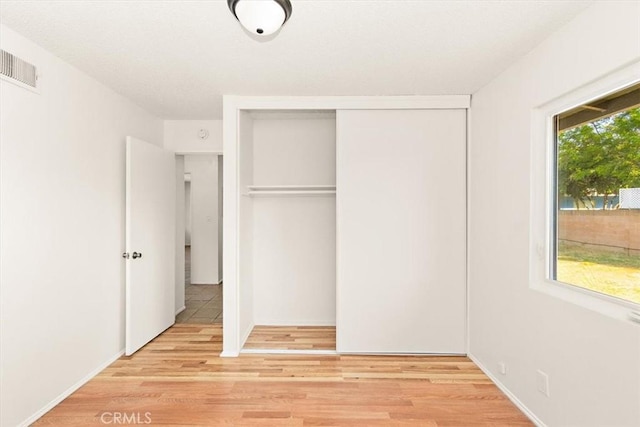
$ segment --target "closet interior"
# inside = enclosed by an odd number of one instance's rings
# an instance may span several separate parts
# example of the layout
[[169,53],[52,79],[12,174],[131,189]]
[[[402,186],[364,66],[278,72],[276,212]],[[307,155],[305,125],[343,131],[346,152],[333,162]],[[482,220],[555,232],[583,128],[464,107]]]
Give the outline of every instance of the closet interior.
[[250,111],[239,111],[238,142],[238,180],[239,200],[238,207],[239,283],[239,324],[244,351],[278,350],[295,351],[335,351],[336,299],[336,112],[329,110],[270,110]]

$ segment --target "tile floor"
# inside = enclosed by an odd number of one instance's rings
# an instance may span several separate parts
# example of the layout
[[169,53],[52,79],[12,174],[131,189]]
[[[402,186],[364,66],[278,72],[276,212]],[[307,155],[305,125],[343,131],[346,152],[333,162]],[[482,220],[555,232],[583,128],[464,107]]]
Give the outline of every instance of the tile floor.
[[190,283],[190,248],[186,246],[185,255],[185,304],[186,308],[176,316],[176,323],[209,324],[218,323],[222,323],[222,285],[213,284],[209,285],[194,285]]

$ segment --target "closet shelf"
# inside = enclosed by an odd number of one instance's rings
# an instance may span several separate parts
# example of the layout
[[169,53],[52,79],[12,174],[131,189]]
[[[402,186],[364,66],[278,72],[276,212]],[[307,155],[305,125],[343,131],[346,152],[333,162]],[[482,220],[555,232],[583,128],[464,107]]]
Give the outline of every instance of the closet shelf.
[[251,192],[251,191],[245,194],[250,197],[282,197],[305,196],[322,196],[335,195],[337,191],[286,191],[258,192]]
[[336,195],[336,185],[286,185],[268,186],[252,185],[247,187],[248,191],[244,194],[250,197],[276,197],[299,196],[319,196]]
[[262,185],[250,185],[246,187],[250,191],[262,192],[283,191],[336,191],[336,185],[268,185],[270,186]]
[[320,196],[335,195],[337,191],[333,190],[309,190],[305,191],[249,191],[244,195],[251,197],[281,197],[304,196]]

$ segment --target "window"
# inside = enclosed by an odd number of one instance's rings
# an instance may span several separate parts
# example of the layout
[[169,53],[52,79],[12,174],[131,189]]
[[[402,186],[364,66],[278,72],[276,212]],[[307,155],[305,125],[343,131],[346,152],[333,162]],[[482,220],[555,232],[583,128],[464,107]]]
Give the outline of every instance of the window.
[[555,184],[553,230],[551,257],[551,278],[555,280],[634,303],[640,304],[640,83],[555,115]]

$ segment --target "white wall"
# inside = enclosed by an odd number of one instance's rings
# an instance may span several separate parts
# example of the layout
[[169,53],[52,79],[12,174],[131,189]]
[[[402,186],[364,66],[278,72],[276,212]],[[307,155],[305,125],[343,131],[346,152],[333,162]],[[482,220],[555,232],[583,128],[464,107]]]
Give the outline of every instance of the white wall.
[[218,261],[218,160],[216,155],[188,155],[184,157],[185,172],[191,175],[190,189],[191,203],[191,284],[215,284],[219,282]]
[[335,116],[327,118],[325,113],[315,118],[304,118],[313,117],[313,113],[306,114],[300,113],[300,118],[284,119],[272,119],[267,116],[258,116],[254,121],[254,135],[253,180],[255,185],[336,185],[336,123]]
[[[219,229],[213,234],[211,224],[218,226],[218,197],[219,189],[214,192],[211,187],[190,183],[185,190],[186,205],[184,239],[185,244],[191,245],[191,283],[201,283],[205,284],[218,283],[222,280],[220,248],[223,244],[218,241],[221,234]],[[193,154],[222,153],[222,120],[165,120],[163,124],[164,134],[164,147],[179,154]],[[199,174],[198,180],[206,180],[210,182],[213,169],[203,169]],[[209,136],[205,139],[201,139],[198,132],[202,129],[208,130]],[[192,236],[196,227],[201,231],[201,235],[194,238],[197,243],[192,244]],[[212,185],[217,186],[217,157],[216,161],[216,177]],[[192,167],[199,163],[205,165],[199,159],[191,163]],[[208,197],[214,195],[214,204]],[[206,220],[207,216],[212,218],[211,223]],[[211,257],[216,258],[215,262],[210,262]],[[205,198],[196,200],[192,197],[200,197]],[[201,223],[196,224],[197,217]],[[191,210],[199,209],[198,213]]]
[[0,26],[0,47],[37,65],[40,75],[41,94],[36,94],[4,81],[0,82],[0,226],[2,231],[0,239],[0,353],[0,388],[1,426],[15,426],[39,415],[67,391],[90,377],[120,354],[124,347],[124,261],[121,256],[124,250],[125,178],[125,136],[130,135],[161,145],[162,141],[162,122],[106,87],[4,26]]
[[[629,322],[612,318],[529,288],[529,238],[530,208],[532,113],[533,109],[640,58],[640,2],[598,2],[573,20],[525,57],[473,96],[470,159],[470,353],[486,368],[518,399],[543,422],[550,426],[640,426],[640,327]],[[550,379],[550,398],[536,391],[536,369],[548,372]],[[507,376],[497,375],[497,366],[503,360],[507,365]]]
[[[254,323],[261,325],[335,325],[336,257],[336,217],[335,196],[314,196],[310,197],[272,198],[253,198],[253,281]],[[258,118],[254,120],[253,139],[253,185],[336,185],[336,131],[335,118],[265,119]]]
[[[191,181],[184,181],[183,177],[183,182],[185,198],[184,199],[185,218],[184,231],[185,229],[184,237],[184,241],[185,245],[191,245],[191,214],[192,216],[191,207]],[[184,159],[184,155],[180,157]]]
[[[222,120],[164,120],[164,148],[183,154],[190,153],[222,153]],[[203,140],[198,137],[198,130],[205,129],[209,131],[209,135],[207,139]]]

